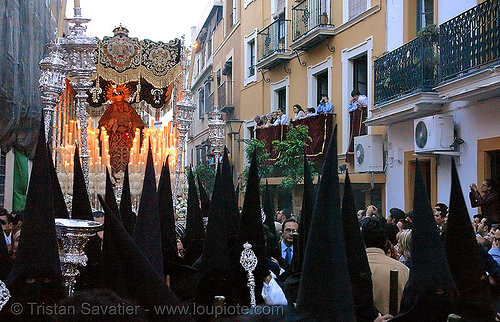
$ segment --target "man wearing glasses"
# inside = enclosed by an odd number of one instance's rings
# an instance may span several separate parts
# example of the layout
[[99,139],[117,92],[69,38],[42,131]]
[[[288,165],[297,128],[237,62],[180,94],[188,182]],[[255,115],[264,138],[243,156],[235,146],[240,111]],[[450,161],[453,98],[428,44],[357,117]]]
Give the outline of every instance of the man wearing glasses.
[[292,218],[288,218],[290,219],[285,220],[282,227],[282,239],[280,243],[281,254],[283,259],[280,263],[281,268],[286,270],[291,264],[293,256],[293,234],[298,232],[299,225],[297,221]]

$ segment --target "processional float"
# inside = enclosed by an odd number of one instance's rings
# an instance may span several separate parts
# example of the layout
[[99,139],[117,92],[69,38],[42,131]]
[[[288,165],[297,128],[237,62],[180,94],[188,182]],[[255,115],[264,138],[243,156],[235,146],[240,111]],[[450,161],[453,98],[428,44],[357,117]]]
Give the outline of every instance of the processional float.
[[[194,116],[194,106],[191,92],[185,88],[186,54],[183,37],[166,43],[128,37],[128,30],[121,25],[113,30],[114,37],[105,37],[101,40],[86,36],[86,24],[91,20],[82,17],[79,1],[75,1],[74,17],[65,20],[70,24],[68,37],[56,37],[48,46],[48,55],[40,63],[41,75],[39,81],[39,87],[42,93],[44,119],[47,142],[52,148],[52,156],[59,170],[58,177],[67,195],[71,190],[73,149],[75,144],[79,144],[82,168],[89,197],[97,206],[97,194],[104,194],[104,175],[106,167],[110,167],[116,186],[120,188],[125,170],[129,166],[132,194],[140,195],[140,184],[149,145],[151,146],[158,176],[162,165],[170,154],[170,166],[175,166],[174,196],[177,196],[186,136]],[[69,219],[56,219],[56,226],[62,271],[68,296],[72,296],[79,266],[86,266],[87,258],[83,250],[86,243],[103,226],[97,222]],[[153,116],[156,121],[169,110],[173,110],[174,122],[160,129],[153,122],[149,128],[143,117],[147,114]],[[0,283],[0,309],[10,296],[7,289]]]
[[[91,20],[82,17],[80,5],[75,2],[74,17],[65,20],[70,24],[68,37],[58,37],[48,45],[48,55],[40,62],[41,74],[39,85],[43,97],[46,136],[52,150],[62,188],[66,195],[71,193],[74,145],[79,144],[81,162],[89,196],[94,207],[98,208],[97,194],[104,192],[104,175],[106,167],[110,167],[113,181],[120,190],[125,168],[129,164],[132,197],[138,202],[148,147],[151,143],[157,175],[168,154],[171,172],[175,172],[174,197],[177,195],[186,138],[194,116],[194,105],[191,93],[185,88],[186,54],[184,39],[175,39],[167,43],[129,37],[127,29],[121,25],[113,30],[113,37],[105,37],[101,40],[86,35],[86,24]],[[149,115],[157,120],[172,109],[174,121],[161,128],[160,122],[148,124],[143,119]],[[119,191],[115,191],[119,199]]]

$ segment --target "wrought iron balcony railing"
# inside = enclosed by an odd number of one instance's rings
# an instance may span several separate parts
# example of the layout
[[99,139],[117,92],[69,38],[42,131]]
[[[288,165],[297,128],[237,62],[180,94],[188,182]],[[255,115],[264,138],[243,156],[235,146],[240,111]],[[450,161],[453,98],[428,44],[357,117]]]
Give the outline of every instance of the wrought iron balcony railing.
[[437,35],[435,34],[425,34],[382,56],[374,61],[374,83],[375,94],[374,101],[375,105],[382,103],[413,92],[430,91],[437,84],[437,67],[438,63],[437,54]]
[[393,51],[386,54],[374,61],[375,94],[374,101],[376,105],[413,92],[430,90],[439,83],[445,82],[500,61],[500,0],[487,0],[442,24],[434,32],[426,33]]
[[331,26],[331,17],[327,5],[327,1],[321,0],[304,0],[292,7],[292,34],[293,42],[309,31],[316,27],[323,26]]
[[500,0],[491,0],[483,2],[467,11],[444,23],[439,26],[440,60],[439,77],[442,82],[461,75],[473,69],[480,68],[493,62],[500,59]]
[[218,104],[220,108],[230,107],[234,106],[233,103],[233,81],[224,81],[218,88]]
[[270,24],[262,30],[258,32],[257,39],[257,59],[258,61],[271,55],[276,52],[280,52],[282,53],[287,51],[286,41],[288,24],[289,20],[287,20],[280,18]]

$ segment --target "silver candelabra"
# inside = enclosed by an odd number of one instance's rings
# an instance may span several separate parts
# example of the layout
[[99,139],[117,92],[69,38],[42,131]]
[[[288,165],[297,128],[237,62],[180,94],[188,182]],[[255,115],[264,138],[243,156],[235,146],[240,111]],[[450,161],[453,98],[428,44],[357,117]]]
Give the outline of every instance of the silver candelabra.
[[88,115],[86,110],[87,104],[87,91],[93,83],[89,81],[92,74],[96,72],[96,68],[94,60],[94,51],[97,47],[97,39],[94,37],[87,37],[85,34],[87,27],[85,26],[91,19],[82,18],[81,13],[81,8],[77,7],[74,10],[74,17],[66,19],[69,23],[73,24],[70,28],[70,34],[65,40],[62,45],[66,52],[66,57],[69,67],[68,76],[70,79],[70,83],[76,93],[77,107],[77,113],[80,124],[80,141],[81,151],[80,155],[85,182],[88,190],[89,182],[89,158],[87,140]]
[[225,138],[225,133],[224,131],[226,122],[222,118],[222,112],[219,111],[217,107],[215,107],[214,111],[210,112],[208,118],[208,126],[209,128],[208,132],[209,140],[211,144],[212,150],[217,160],[219,160],[219,158],[222,154]]
[[190,126],[194,119],[195,106],[193,102],[193,92],[184,89],[183,93],[182,100],[177,103],[177,112],[175,116],[175,121],[178,132],[179,139],[178,142],[178,148],[177,161],[175,175],[174,190],[173,195],[174,207],[175,207],[177,200],[179,181],[180,174],[182,169],[182,162],[184,150],[184,147],[186,143],[186,139]]
[[55,117],[56,107],[59,102],[61,96],[64,92],[66,85],[66,76],[68,69],[68,65],[64,59],[64,52],[61,46],[61,38],[55,38],[55,41],[47,44],[48,56],[42,59],[39,64],[41,72],[39,80],[39,88],[42,93],[42,99],[43,103],[45,133],[47,142],[53,147],[54,143],[55,132],[53,128]]
[[59,254],[64,283],[68,297],[73,296],[76,282],[76,278],[80,273],[78,269],[79,266],[86,266],[88,258],[84,252],[84,247],[91,237],[95,236],[98,231],[102,229],[102,224],[95,221],[56,218],[55,220],[57,239],[58,237]]

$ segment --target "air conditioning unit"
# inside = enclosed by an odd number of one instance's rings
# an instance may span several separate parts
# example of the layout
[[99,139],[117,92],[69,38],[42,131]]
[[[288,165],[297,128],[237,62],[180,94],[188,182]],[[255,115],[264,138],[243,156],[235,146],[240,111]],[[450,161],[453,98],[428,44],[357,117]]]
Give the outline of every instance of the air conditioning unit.
[[378,172],[383,171],[383,142],[382,135],[366,135],[354,137],[354,150],[355,172]]
[[416,153],[421,152],[446,151],[454,150],[451,146],[454,139],[453,115],[434,115],[414,120],[414,149]]

